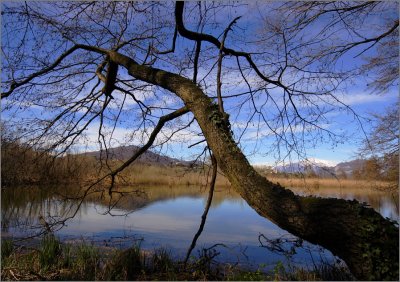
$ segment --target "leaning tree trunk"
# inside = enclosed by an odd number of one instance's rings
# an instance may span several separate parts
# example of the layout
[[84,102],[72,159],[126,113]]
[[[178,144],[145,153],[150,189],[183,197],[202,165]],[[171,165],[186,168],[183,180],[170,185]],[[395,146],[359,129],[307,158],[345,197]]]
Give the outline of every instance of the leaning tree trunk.
[[345,261],[352,272],[358,279],[369,280],[398,280],[399,276],[398,266],[399,252],[398,227],[392,222],[384,218],[372,209],[368,208],[356,201],[348,201],[340,199],[296,196],[293,192],[269,181],[259,175],[249,163],[233,139],[230,130],[218,108],[211,99],[206,96],[200,88],[191,81],[178,75],[157,69],[140,65],[130,58],[116,52],[108,52],[113,61],[127,68],[129,74],[136,78],[167,89],[179,96],[194,115],[217,161],[220,168],[225,174],[236,191],[261,215],[269,219],[283,229],[314,244],[321,245]]

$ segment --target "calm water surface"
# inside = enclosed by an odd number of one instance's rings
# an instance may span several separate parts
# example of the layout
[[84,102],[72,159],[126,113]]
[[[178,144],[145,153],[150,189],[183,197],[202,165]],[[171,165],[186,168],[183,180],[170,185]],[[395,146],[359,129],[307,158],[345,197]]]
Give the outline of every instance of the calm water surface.
[[[67,241],[82,239],[101,245],[111,245],[123,248],[129,247],[138,241],[145,250],[163,247],[170,249],[179,257],[183,257],[199,225],[208,193],[204,188],[183,186],[179,187],[144,187],[124,188],[123,192],[136,191],[125,196],[118,201],[92,196],[78,207],[79,202],[75,200],[65,201],[62,196],[53,194],[54,188],[8,187],[2,191],[2,237],[21,237],[34,234],[39,226],[38,218],[41,214],[49,221],[56,221],[69,216],[74,216],[67,221],[65,226],[56,232],[61,239]],[[216,244],[223,244],[214,248],[220,253],[218,260],[225,262],[246,264],[255,267],[260,264],[272,265],[287,259],[284,255],[271,251],[260,245],[259,238],[260,234],[270,239],[282,238],[291,239],[295,238],[265,218],[260,216],[237,194],[228,188],[217,188],[204,230],[196,246],[208,248]],[[398,195],[374,190],[321,188],[317,190],[292,189],[297,194],[312,194],[324,197],[333,197],[358,200],[367,203],[384,216],[398,221]],[[296,249],[296,253],[291,259],[292,263],[310,265],[313,261],[332,260],[333,256],[330,252],[305,242],[302,247]],[[62,194],[75,188],[58,188],[57,192]],[[284,244],[284,248],[289,250],[292,244]],[[110,202],[114,207],[110,212]]]

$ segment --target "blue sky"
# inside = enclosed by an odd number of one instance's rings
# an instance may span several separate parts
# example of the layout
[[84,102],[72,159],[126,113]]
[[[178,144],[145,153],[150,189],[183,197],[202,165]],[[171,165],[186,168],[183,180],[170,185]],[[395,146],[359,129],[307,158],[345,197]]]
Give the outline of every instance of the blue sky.
[[[354,114],[344,109],[328,105],[333,100],[325,96],[323,102],[316,95],[307,102],[302,96],[294,99],[300,113],[306,118],[312,120],[319,110],[310,104],[315,102],[324,113],[325,118],[316,120],[315,125],[343,136],[332,139],[326,134],[306,125],[305,132],[295,127],[293,137],[303,142],[306,149],[299,158],[294,152],[286,160],[296,161],[305,157],[332,164],[356,158],[356,153],[364,137],[359,121],[355,119]],[[241,135],[240,145],[252,164],[271,164],[287,155],[284,144],[278,147],[274,145],[275,138],[265,123],[259,120],[260,115],[256,115],[249,121],[254,111],[251,100],[243,101],[249,96],[241,96],[235,99],[225,98],[225,109],[230,114],[232,129],[237,141]],[[204,32],[219,36],[229,22],[238,15],[242,16],[229,34],[226,44],[230,47],[255,52],[266,50],[265,46],[252,42],[266,37],[268,25],[259,24],[261,19],[272,19],[279,22],[261,6],[257,10],[252,3],[242,6],[240,2],[237,8],[229,10],[219,10],[218,17],[211,17],[217,24],[207,23],[202,28]],[[112,146],[131,144],[140,145],[146,141],[157,119],[152,117],[145,127],[141,126],[139,106],[132,100],[125,99],[119,122],[114,124],[110,118],[118,114],[123,102],[122,94],[117,91],[107,113],[111,120],[104,120],[104,132],[114,133],[108,144]],[[398,87],[393,87],[381,95],[371,92],[368,86],[369,78],[360,76],[339,86],[331,93],[341,101],[348,105],[361,117],[369,118],[372,113],[382,114],[388,106],[393,105],[398,98]],[[71,97],[71,92],[51,93],[51,89],[33,87],[31,98],[43,90],[51,94],[49,100],[40,106],[32,104],[30,100],[18,101],[9,109],[5,107],[14,103],[8,99],[2,102],[2,121],[12,120],[18,126],[29,128],[35,123],[56,116],[63,108],[48,108],[59,98],[65,96]],[[204,143],[189,149],[188,146],[202,140],[198,126],[194,121],[191,126],[180,130],[168,143],[153,149],[158,152],[179,158],[192,159],[203,150]],[[285,130],[286,124],[280,124],[275,121],[278,111],[274,103],[281,109],[286,98],[280,89],[268,89],[268,95],[265,91],[255,93],[255,105],[261,109],[275,130]],[[175,53],[156,63],[156,67],[176,72],[183,67],[181,74],[191,77],[193,71],[183,63],[194,49],[194,42],[178,38]],[[164,107],[164,110],[152,110],[155,117],[169,112],[168,108],[179,108],[183,103],[172,94],[158,89],[148,89],[148,91],[134,91],[136,97],[152,106]],[[215,96],[215,79],[216,69],[211,68],[218,50],[204,43],[202,57],[199,72],[200,85],[209,96]],[[238,71],[235,58],[226,57],[223,64],[223,95],[230,95],[248,91],[247,85]],[[270,42],[266,46],[271,49],[262,55],[253,55],[266,73],[271,74],[282,65],[282,51]],[[356,48],[345,54],[337,63],[334,71],[355,69],[363,64],[363,56],[354,57],[362,49]],[[101,122],[96,118],[85,132],[89,143],[85,146],[82,140],[76,144],[75,149],[80,151],[84,148],[94,150],[98,148],[98,128]],[[14,26],[2,30],[3,60],[11,54],[3,43],[21,40],[23,32],[14,31]],[[253,71],[246,69],[246,63],[242,60],[243,71],[254,90],[260,87],[271,87],[257,77]],[[186,9],[186,22],[189,29],[195,30],[197,26],[198,16],[195,4]],[[287,43],[289,48],[295,47],[300,37],[310,38],[318,33],[318,22],[305,33],[301,33]],[[166,36],[158,47],[168,48],[171,41],[172,29],[165,26],[163,30]],[[287,71],[282,78],[287,85],[301,76],[293,70]],[[34,45],[36,36],[26,42],[25,54],[27,58],[35,52]],[[167,125],[157,140],[158,144],[162,143],[174,129]],[[173,124],[178,127],[183,126],[193,119],[192,115],[188,114]],[[161,12],[157,20],[161,22],[171,20],[171,13],[166,10]],[[321,85],[308,83],[298,87],[302,89],[311,89],[317,92]],[[134,53],[135,59],[144,58],[147,45],[143,43],[143,48]],[[371,124],[365,119],[361,118],[362,126],[367,134],[370,130]],[[382,15],[375,15],[369,19],[372,24],[380,23],[383,19]],[[44,50],[51,53],[46,59],[57,58],[58,52],[53,53],[49,44]],[[59,44],[57,37],[44,33],[55,45]],[[398,18],[398,11],[393,11],[385,16]],[[128,78],[125,70],[120,69],[120,78]],[[3,17],[3,23],[9,23],[14,19]],[[373,55],[376,50],[370,49],[364,56]],[[327,79],[322,79],[322,84],[332,87]],[[95,85],[94,81],[86,85],[86,91]],[[290,117],[293,113],[294,109],[289,104],[288,113]],[[144,25],[149,24],[146,18],[139,19]],[[373,33],[360,26],[360,32]],[[310,69],[319,67],[317,63],[310,65]],[[83,113],[77,112],[74,118],[79,118]],[[2,81],[6,80],[6,74],[2,73]],[[75,97],[81,97],[87,92],[83,92]],[[348,36],[340,33],[338,38]],[[306,59],[298,57],[300,63]],[[131,49],[121,52],[133,52]]]
[[[327,116],[329,120],[332,124],[328,127],[335,132],[344,133],[345,137],[337,142],[322,141],[313,146],[308,147],[307,152],[307,157],[318,162],[323,162],[330,165],[334,165],[340,162],[351,160],[359,157],[357,153],[365,137],[360,124],[354,117],[353,113],[341,112],[334,112]],[[386,108],[393,105],[398,98],[398,94],[395,89],[391,92],[384,95],[371,94],[366,90],[361,87],[356,87],[346,95],[347,99],[344,99],[347,103],[357,114],[367,119],[362,119],[362,126],[366,134],[370,132],[372,123],[367,120],[373,114],[384,114]],[[249,160],[252,164],[263,165],[274,165],[276,160],[272,152],[268,152],[270,148],[268,138],[262,140],[254,138],[249,134],[250,138],[243,138],[241,142],[241,146]],[[183,143],[176,143],[169,148],[171,155],[180,154],[184,157],[189,158],[194,153],[193,150],[187,150],[187,142]],[[298,161],[295,155],[291,161]]]

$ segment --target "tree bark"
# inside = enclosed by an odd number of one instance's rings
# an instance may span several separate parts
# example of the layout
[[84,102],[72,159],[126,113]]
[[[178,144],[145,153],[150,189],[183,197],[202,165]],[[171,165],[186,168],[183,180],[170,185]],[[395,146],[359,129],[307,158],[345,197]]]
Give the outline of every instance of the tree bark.
[[174,93],[182,99],[187,107],[194,115],[221,169],[225,174],[236,191],[242,196],[244,200],[262,216],[267,218],[285,230],[312,243],[320,245],[327,249],[345,261],[352,272],[358,279],[367,280],[398,280],[399,276],[398,264],[399,254],[399,233],[398,228],[392,221],[383,218],[380,214],[356,201],[348,201],[340,199],[296,196],[293,192],[269,181],[257,173],[247,160],[233,139],[230,130],[216,104],[195,84],[190,80],[175,74],[158,69],[137,64],[134,60],[124,55],[110,51],[108,56],[116,63],[125,67],[130,75],[138,79],[161,87]]

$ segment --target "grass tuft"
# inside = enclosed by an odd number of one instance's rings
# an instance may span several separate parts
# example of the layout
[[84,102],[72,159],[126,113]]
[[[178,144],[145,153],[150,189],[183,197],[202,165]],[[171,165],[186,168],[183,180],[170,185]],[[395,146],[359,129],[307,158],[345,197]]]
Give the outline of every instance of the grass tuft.
[[76,247],[76,251],[74,260],[72,266],[75,274],[79,280],[96,280],[96,274],[98,271],[100,261],[100,257],[98,249],[92,245],[81,243]]
[[9,240],[5,239],[1,241],[1,261],[3,266],[3,261],[7,259],[13,252],[14,248],[12,241],[13,240]]
[[135,280],[142,274],[145,267],[145,255],[141,252],[140,245],[136,245],[126,250],[117,252],[109,265],[107,270],[106,280]]
[[46,235],[45,235],[42,240],[39,255],[39,262],[42,269],[46,270],[52,266],[54,264],[59,261],[59,257],[61,254],[62,249],[60,241],[52,234],[51,233]]

